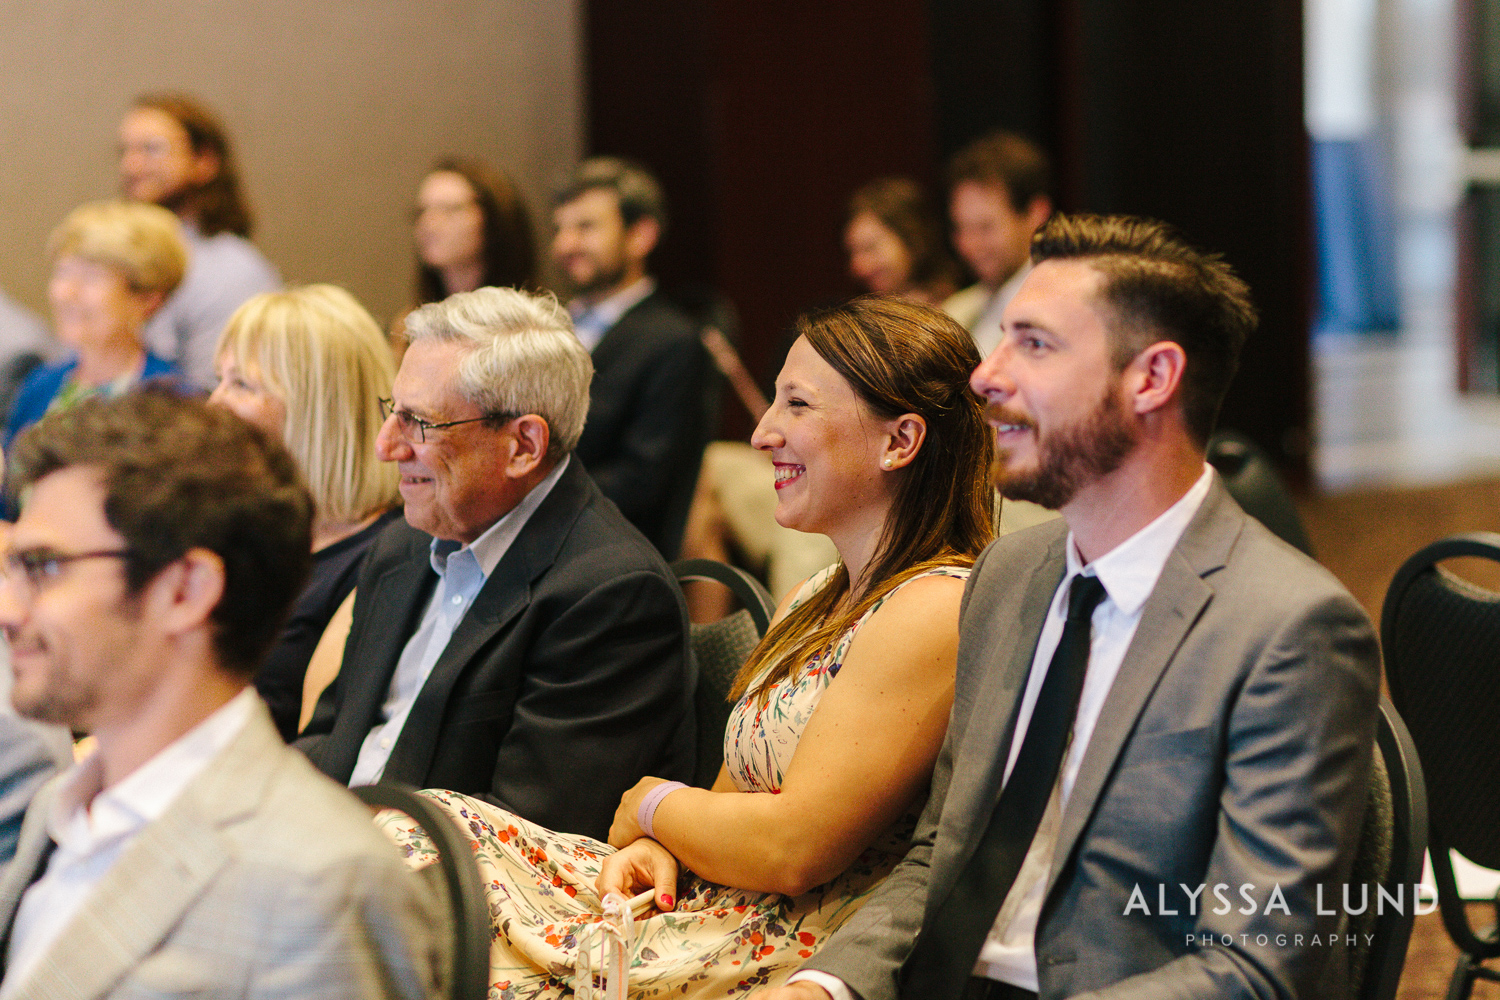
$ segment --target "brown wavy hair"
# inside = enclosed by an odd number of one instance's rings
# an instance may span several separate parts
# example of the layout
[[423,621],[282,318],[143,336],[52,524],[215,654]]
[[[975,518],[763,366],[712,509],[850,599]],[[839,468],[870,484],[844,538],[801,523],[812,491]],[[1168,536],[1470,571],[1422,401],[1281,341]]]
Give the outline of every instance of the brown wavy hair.
[[253,227],[253,218],[242,193],[237,168],[225,130],[216,116],[197,100],[181,94],[149,94],[136,98],[133,108],[160,110],[177,121],[187,133],[194,154],[212,153],[220,163],[215,177],[203,185],[184,192],[167,206],[182,216],[194,219],[200,232],[210,237],[226,231],[248,239]]
[[[537,288],[537,252],[530,213],[517,187],[508,175],[472,158],[455,156],[439,160],[427,173],[453,173],[463,178],[473,191],[482,217],[482,246],[483,272],[479,287],[505,287],[533,290]],[[450,294],[438,270],[423,263],[418,259],[415,285],[418,305],[441,301]]]
[[958,281],[958,268],[947,250],[943,236],[941,220],[920,184],[910,178],[891,176],[876,179],[858,189],[851,197],[846,216],[846,226],[866,211],[893,233],[904,246],[911,258],[910,284],[919,287],[942,284],[952,288]]
[[926,436],[912,463],[899,471],[895,495],[862,593],[846,611],[835,612],[851,586],[847,570],[841,563],[827,582],[811,597],[770,629],[737,675],[730,698],[739,699],[755,684],[755,692],[763,700],[772,686],[812,658],[825,652],[873,605],[906,581],[936,566],[969,566],[992,537],[992,489],[988,476],[994,441],[984,420],[982,400],[969,390],[968,379],[981,360],[972,337],[962,326],[937,309],[904,299],[864,296],[843,305],[807,314],[798,319],[795,330],[848,384],[877,417],[889,420],[911,412],[926,421]]

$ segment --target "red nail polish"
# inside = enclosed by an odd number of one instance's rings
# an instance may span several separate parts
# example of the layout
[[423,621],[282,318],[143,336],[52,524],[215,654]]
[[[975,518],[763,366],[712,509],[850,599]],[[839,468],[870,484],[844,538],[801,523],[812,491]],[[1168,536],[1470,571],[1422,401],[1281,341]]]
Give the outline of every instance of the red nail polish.
[[661,898],[661,905],[663,909],[668,909],[672,907],[675,899],[669,895],[663,895]]

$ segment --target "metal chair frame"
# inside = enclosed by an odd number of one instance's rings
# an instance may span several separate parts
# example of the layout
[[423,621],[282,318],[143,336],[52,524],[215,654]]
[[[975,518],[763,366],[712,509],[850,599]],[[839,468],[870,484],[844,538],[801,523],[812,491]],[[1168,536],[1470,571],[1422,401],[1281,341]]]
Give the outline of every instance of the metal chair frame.
[[[1450,855],[1450,841],[1445,834],[1443,815],[1428,815],[1429,851],[1444,928],[1461,953],[1446,993],[1448,1000],[1462,1000],[1470,995],[1476,979],[1500,982],[1500,972],[1482,965],[1486,961],[1500,956],[1500,896],[1496,897],[1497,925],[1478,933],[1470,923],[1465,904],[1459,893]],[[1425,574],[1437,571],[1437,562],[1460,557],[1479,557],[1500,563],[1500,533],[1474,532],[1451,536],[1428,545],[1412,556],[1398,569],[1387,592],[1382,609],[1381,638],[1387,661],[1387,675],[1392,701],[1403,712],[1408,701],[1406,672],[1393,663],[1398,651],[1396,628],[1403,601],[1412,584]],[[1474,706],[1492,713],[1495,725],[1500,725],[1500,706]],[[1500,594],[1494,594],[1495,601],[1500,602]]]
[[[757,639],[765,635],[775,609],[773,598],[754,577],[740,568],[709,559],[689,559],[673,563],[672,568],[679,583],[694,581],[712,581],[727,587],[743,607],[720,621],[692,625],[692,639],[695,657],[699,659],[699,690],[695,696],[699,716],[697,784],[710,788],[722,764],[722,716],[727,713],[723,700],[729,689],[718,689],[716,682],[718,671],[703,671],[704,654],[709,645],[707,639],[737,616],[747,616]],[[716,755],[720,764],[710,766]]]
[[468,839],[449,816],[430,800],[418,794],[415,789],[395,782],[353,787],[352,792],[368,805],[399,810],[416,821],[438,849],[440,873],[453,920],[453,944],[451,986],[453,1000],[486,1000],[489,992],[489,953],[492,934],[489,908],[476,861]]

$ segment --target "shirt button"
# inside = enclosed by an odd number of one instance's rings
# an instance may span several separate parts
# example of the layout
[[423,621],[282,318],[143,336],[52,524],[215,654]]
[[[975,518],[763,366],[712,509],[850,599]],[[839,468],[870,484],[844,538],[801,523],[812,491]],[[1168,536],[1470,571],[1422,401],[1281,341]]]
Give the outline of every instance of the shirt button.
[[386,738],[382,738],[379,742],[381,749],[389,749],[391,745],[391,741],[387,736]]
[[451,599],[451,603],[454,605],[458,605],[462,603],[462,599],[461,595],[454,595]]

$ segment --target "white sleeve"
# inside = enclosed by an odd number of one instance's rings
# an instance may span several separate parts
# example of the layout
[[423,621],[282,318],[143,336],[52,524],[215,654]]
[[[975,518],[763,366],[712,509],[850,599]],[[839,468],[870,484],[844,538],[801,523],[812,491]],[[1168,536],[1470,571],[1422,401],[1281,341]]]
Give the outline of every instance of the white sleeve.
[[840,979],[830,974],[814,970],[802,970],[792,975],[787,981],[788,985],[801,981],[807,981],[821,987],[829,993],[833,1000],[860,1000],[853,991]]

